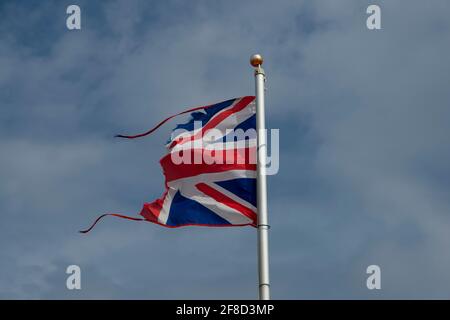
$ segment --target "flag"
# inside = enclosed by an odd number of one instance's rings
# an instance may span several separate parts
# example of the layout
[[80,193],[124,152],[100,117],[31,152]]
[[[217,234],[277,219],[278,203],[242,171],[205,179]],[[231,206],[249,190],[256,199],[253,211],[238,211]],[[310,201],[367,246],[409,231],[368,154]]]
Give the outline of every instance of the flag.
[[133,220],[143,220],[172,228],[184,226],[214,226],[219,227],[257,225],[256,194],[256,148],[257,144],[256,129],[256,109],[254,96],[245,96],[206,106],[193,108],[167,118],[147,132],[136,135],[117,135],[122,138],[133,139],[149,135],[170,119],[182,114],[190,114],[188,122],[176,126],[166,145],[168,153],[159,160],[165,179],[165,190],[161,198],[143,205],[139,219],[119,214],[105,214],[99,217],[90,228],[82,232],[89,232],[102,217],[110,215]]

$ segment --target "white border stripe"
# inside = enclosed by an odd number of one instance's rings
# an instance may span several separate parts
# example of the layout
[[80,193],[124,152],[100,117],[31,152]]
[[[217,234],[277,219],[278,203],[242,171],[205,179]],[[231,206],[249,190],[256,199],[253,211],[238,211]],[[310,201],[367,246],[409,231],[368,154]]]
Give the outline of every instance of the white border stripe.
[[158,221],[163,224],[166,224],[169,216],[172,200],[174,196],[178,190],[173,188],[169,187],[168,191],[164,199],[163,205],[159,215],[158,217]]
[[213,188],[222,193],[236,202],[239,203],[244,206],[253,211],[254,211],[255,214],[257,214],[257,211],[255,206],[231,192],[226,189],[215,183],[211,183],[213,184],[206,184],[209,186],[212,188]]

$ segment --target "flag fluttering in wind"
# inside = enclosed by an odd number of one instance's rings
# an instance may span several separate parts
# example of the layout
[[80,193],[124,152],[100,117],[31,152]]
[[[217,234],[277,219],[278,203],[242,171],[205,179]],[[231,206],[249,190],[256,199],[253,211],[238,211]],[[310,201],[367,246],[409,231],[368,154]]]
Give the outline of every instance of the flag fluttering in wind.
[[79,232],[87,234],[104,216],[113,216],[133,220],[150,222],[171,228],[194,225],[223,227],[234,226],[252,226],[257,228],[258,250],[259,296],[261,300],[270,300],[269,261],[268,232],[270,227],[268,223],[266,171],[267,149],[265,130],[265,72],[262,67],[263,59],[261,55],[255,54],[250,57],[250,63],[254,69],[255,87],[255,96],[247,96],[224,101],[216,104],[189,109],[165,119],[149,131],[135,135],[118,135],[117,137],[131,139],[147,136],[171,119],[182,114],[191,114],[188,122],[177,125],[166,145],[168,152],[160,161],[165,179],[165,191],[161,198],[149,203],[145,203],[140,213],[141,218],[111,213],[102,215],[86,230]]
[[132,136],[119,135],[118,137],[132,139],[149,135],[166,122],[176,116],[182,114],[191,114],[188,122],[176,126],[166,146],[168,152],[160,161],[165,179],[165,191],[161,198],[149,203],[145,203],[140,213],[141,219],[118,214],[105,214],[99,217],[90,228],[80,232],[85,233],[90,231],[102,217],[109,215],[134,220],[144,220],[171,228],[191,225],[204,226],[257,226],[256,193],[257,160],[256,151],[257,141],[255,96],[246,96],[202,107],[187,110],[164,120],[152,129],[144,133]]

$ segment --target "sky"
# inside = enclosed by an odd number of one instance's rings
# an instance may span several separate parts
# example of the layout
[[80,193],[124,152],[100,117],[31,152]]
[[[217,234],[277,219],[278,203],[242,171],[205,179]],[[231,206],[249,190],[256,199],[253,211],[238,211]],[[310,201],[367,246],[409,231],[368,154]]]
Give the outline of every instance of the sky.
[[[145,139],[130,141],[113,139],[114,134],[142,132],[166,117],[188,108],[254,94],[253,73],[248,61],[251,53],[262,53],[267,77],[266,109],[267,127],[280,129],[280,172],[268,178],[270,237],[271,294],[274,299],[450,299],[450,149],[447,141],[450,134],[450,25],[448,0],[394,0],[242,1],[55,1],[0,1],[0,299],[257,299],[256,231],[253,227],[168,229],[149,223],[106,218],[88,235],[78,234],[101,213],[114,212],[137,216],[143,204],[162,196],[164,180],[158,162],[165,152],[164,145],[176,120]],[[66,7],[72,3],[81,6],[81,30],[66,29]],[[366,9],[371,3],[381,6],[382,30],[368,30]],[[66,289],[66,267],[75,264],[81,267],[81,290]],[[381,290],[366,289],[366,267],[375,264],[381,267]]]

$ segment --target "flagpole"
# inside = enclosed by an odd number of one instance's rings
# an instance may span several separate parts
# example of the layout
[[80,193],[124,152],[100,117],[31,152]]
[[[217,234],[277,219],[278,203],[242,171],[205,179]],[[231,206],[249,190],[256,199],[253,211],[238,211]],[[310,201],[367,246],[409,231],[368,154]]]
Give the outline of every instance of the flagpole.
[[262,67],[263,59],[261,55],[256,54],[251,57],[250,62],[255,69],[256,110],[257,150],[257,199],[258,221],[257,229],[258,235],[258,259],[259,281],[259,300],[270,300],[269,265],[268,231],[269,229],[267,213],[267,195],[266,172],[267,147],[266,143],[265,120],[264,91],[265,73]]

